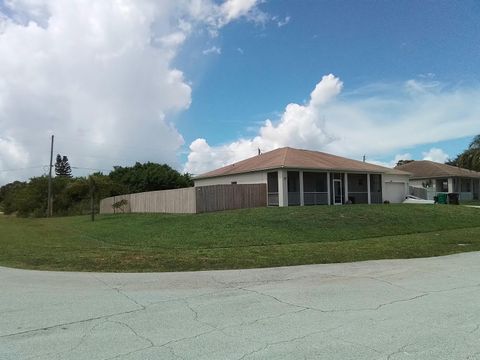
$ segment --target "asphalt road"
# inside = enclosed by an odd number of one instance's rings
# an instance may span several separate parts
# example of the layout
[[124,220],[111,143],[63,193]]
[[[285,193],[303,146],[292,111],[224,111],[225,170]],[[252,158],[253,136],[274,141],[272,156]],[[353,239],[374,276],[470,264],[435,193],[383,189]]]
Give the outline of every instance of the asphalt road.
[[183,273],[119,274],[41,272],[0,268],[0,359],[142,359],[369,359],[480,359],[480,252],[436,258],[376,261],[346,264],[320,265],[234,271],[216,271]]

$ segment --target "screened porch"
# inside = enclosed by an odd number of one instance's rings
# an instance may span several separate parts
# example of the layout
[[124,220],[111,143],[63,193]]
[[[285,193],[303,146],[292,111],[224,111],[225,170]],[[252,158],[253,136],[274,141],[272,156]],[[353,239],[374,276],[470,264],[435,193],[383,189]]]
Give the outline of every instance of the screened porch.
[[295,170],[278,170],[280,171],[269,172],[267,176],[268,185],[268,206],[297,206],[320,205],[361,204],[382,203],[382,174],[351,173],[339,172],[322,172]]

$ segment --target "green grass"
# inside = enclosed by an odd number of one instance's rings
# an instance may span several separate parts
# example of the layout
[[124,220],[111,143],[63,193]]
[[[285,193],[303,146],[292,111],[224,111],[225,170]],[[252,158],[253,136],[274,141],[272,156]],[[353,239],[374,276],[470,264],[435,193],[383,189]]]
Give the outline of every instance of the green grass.
[[0,216],[0,265],[32,269],[90,271],[174,271],[261,267],[319,263],[345,262],[374,259],[425,257],[480,250],[480,209],[459,206],[393,205],[319,206],[315,207],[263,208],[194,215],[131,214],[99,216],[93,224],[87,216],[41,219],[28,219]]

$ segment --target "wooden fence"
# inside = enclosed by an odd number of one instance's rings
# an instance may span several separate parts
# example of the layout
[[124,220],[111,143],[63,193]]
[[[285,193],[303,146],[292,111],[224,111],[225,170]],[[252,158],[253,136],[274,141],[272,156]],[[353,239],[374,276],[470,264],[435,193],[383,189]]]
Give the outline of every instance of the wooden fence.
[[[100,214],[109,214],[126,212],[141,213],[197,213],[267,206],[267,201],[266,184],[236,184],[234,185],[216,185],[148,192],[129,194],[106,198],[100,201]],[[113,204],[117,203],[122,200],[126,200],[125,206],[118,209],[113,209]]]
[[196,209],[197,213],[246,208],[261,207],[267,206],[267,199],[266,184],[236,184],[234,185],[222,185],[202,186],[196,188]]

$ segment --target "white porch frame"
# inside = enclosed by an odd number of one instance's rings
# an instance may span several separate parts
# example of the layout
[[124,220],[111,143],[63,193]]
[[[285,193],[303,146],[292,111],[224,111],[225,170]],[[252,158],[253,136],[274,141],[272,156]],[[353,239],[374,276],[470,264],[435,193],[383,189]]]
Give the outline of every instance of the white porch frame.
[[347,203],[348,201],[348,174],[346,171],[344,174],[344,203]]

